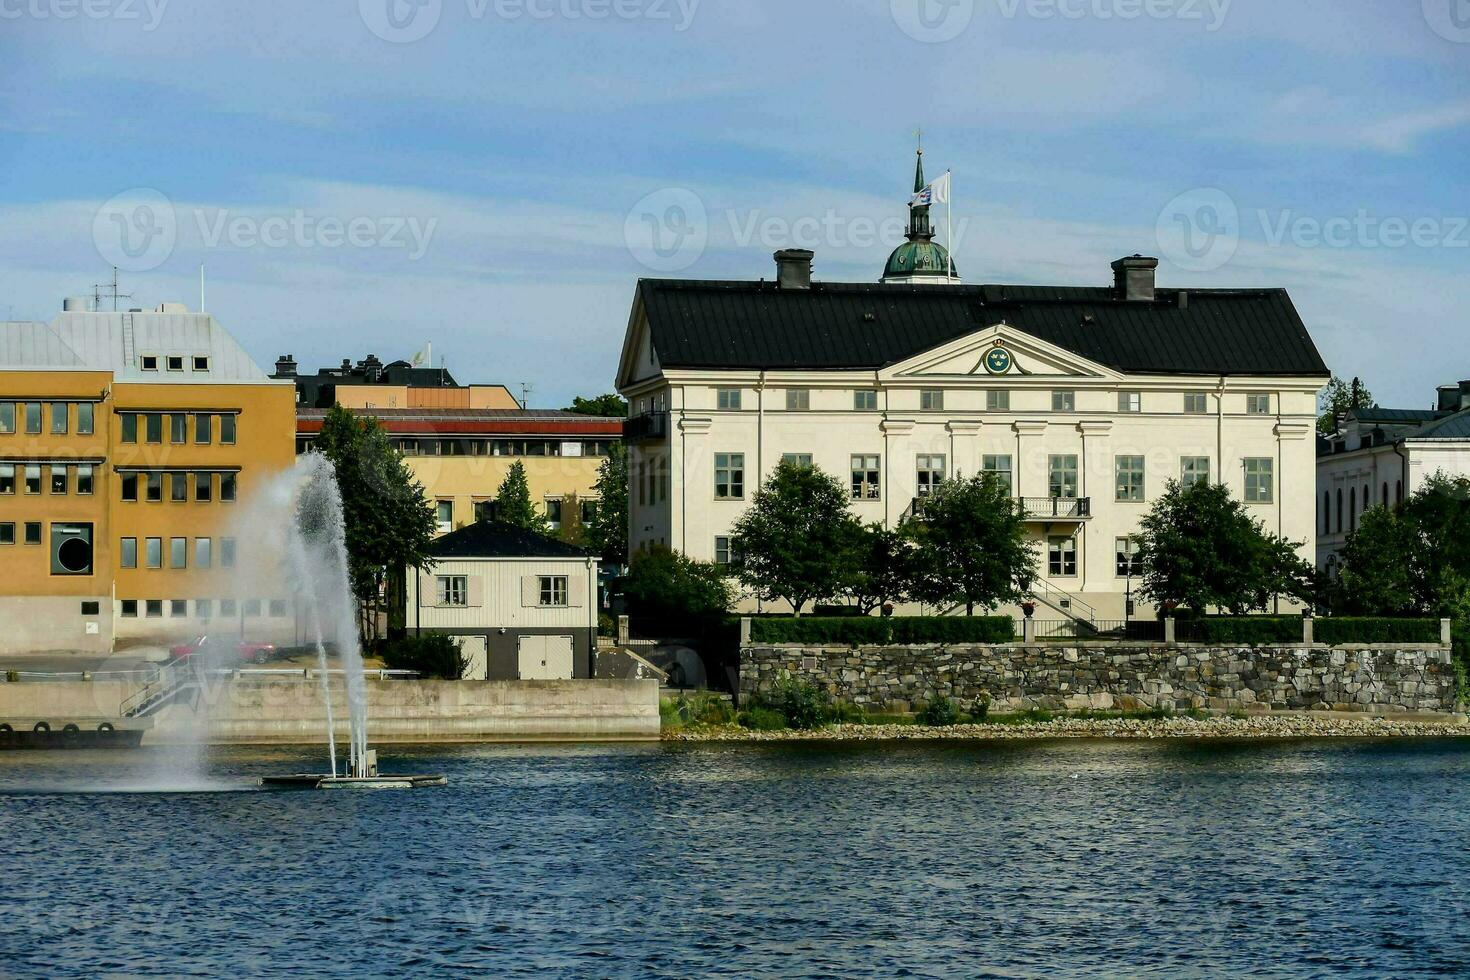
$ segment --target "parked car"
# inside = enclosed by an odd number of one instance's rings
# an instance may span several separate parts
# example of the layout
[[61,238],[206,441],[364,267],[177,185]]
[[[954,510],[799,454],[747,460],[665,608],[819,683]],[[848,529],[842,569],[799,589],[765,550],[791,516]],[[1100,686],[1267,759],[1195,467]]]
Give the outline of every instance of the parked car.
[[223,659],[228,650],[234,649],[233,662],[264,664],[273,657],[276,651],[275,644],[262,642],[216,640],[211,643],[208,635],[201,635],[192,643],[179,645],[171,648],[170,653],[176,661],[187,662],[196,656],[207,655]]

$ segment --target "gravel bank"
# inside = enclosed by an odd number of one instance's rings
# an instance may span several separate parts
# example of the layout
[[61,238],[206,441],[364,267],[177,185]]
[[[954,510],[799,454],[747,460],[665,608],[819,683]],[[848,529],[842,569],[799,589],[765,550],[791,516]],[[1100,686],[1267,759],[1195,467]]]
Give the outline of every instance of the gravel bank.
[[813,731],[755,731],[735,726],[699,726],[663,732],[663,740],[696,742],[709,741],[877,740],[1086,738],[1199,738],[1269,738],[1470,736],[1470,725],[1375,718],[1348,718],[1276,715],[1244,718],[1216,717],[1200,720],[1183,717],[1158,720],[1061,718],[1046,723],[969,725],[930,727],[914,725],[837,725]]

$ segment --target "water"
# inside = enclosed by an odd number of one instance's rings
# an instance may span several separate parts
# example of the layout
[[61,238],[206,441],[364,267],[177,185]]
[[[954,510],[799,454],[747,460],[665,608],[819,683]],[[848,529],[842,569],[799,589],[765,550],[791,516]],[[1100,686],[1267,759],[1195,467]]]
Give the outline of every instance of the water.
[[384,752],[393,770],[446,772],[449,787],[417,791],[267,793],[249,790],[254,777],[308,766],[311,748],[209,749],[213,793],[97,793],[90,786],[129,785],[128,768],[147,766],[147,753],[0,753],[0,976],[181,975],[349,976],[826,977],[1083,976],[1422,977],[1470,973],[1470,927],[1464,884],[1470,874],[1470,740],[1224,743],[1069,741],[989,744],[439,747]]

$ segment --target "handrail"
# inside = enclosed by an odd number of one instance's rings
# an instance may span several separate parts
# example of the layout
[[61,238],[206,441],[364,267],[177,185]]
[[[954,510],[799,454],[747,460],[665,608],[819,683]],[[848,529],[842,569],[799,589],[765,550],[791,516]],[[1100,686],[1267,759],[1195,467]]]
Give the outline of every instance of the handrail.
[[[1013,499],[1024,518],[1030,520],[1080,520],[1091,518],[1090,497],[1018,497]],[[924,517],[925,496],[912,497],[909,507],[901,514],[899,523]]]
[[1032,594],[1043,603],[1076,620],[1084,621],[1091,625],[1096,623],[1097,616],[1094,608],[1078,597],[1061,589],[1056,588],[1043,580],[1038,579],[1032,584]]

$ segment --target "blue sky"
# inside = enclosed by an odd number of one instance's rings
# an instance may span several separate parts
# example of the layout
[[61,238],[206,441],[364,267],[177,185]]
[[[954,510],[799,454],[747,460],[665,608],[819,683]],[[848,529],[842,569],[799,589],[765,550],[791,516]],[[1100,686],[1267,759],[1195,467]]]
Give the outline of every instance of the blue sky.
[[161,0],[0,0],[0,316],[50,319],[63,296],[87,291],[122,251],[123,281],[138,305],[197,300],[199,263],[207,265],[207,305],[264,364],[288,350],[309,368],[365,355],[408,356],[428,341],[462,381],[532,383],[537,407],[609,389],[637,277],[755,278],[772,275],[771,250],[813,245],[819,279],[875,280],[904,216],[916,128],[923,127],[929,174],[954,170],[956,261],[967,282],[1106,283],[1111,259],[1134,252],[1161,255],[1164,286],[1287,286],[1332,368],[1364,377],[1384,404],[1427,405],[1436,385],[1470,376],[1465,340],[1470,324],[1470,0],[808,0],[254,0],[247,4]]

